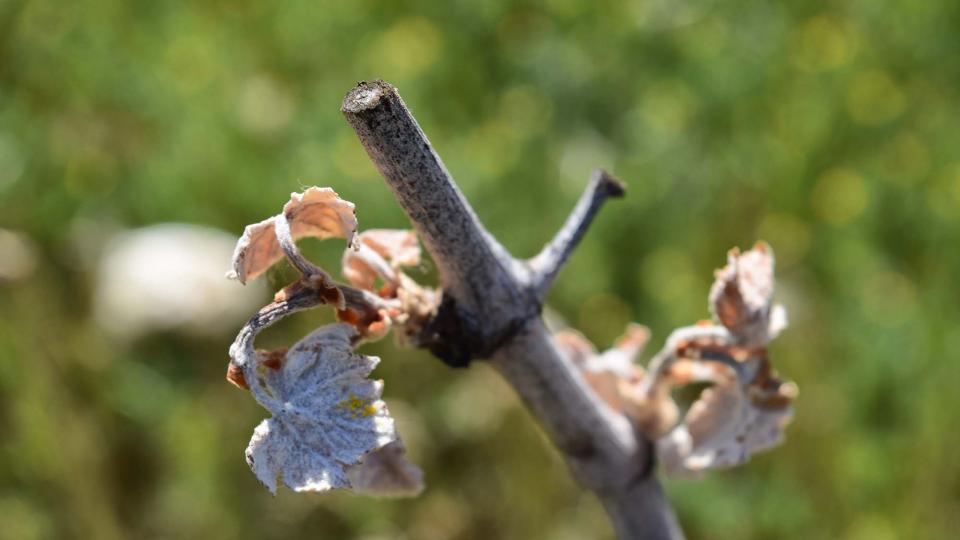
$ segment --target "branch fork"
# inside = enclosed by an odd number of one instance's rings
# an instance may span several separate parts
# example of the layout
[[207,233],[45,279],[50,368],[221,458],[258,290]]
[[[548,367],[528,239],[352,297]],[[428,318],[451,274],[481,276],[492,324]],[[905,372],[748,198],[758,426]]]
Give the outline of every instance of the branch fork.
[[604,171],[597,171],[565,224],[540,254],[527,261],[516,260],[486,231],[394,87],[382,81],[360,82],[344,99],[341,110],[412,223],[438,268],[443,289],[443,300],[429,330],[433,332],[432,352],[450,365],[466,365],[472,358],[485,358],[512,385],[560,451],[581,483],[600,497],[620,538],[682,538],[682,533],[655,477],[651,475],[652,445],[625,417],[606,407],[585,382],[569,358],[559,350],[538,316],[547,292],[606,200],[624,195],[624,185]]

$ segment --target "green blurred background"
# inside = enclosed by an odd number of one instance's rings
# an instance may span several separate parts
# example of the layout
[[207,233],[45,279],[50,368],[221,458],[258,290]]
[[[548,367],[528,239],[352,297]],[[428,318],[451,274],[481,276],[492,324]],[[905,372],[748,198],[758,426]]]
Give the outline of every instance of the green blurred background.
[[[960,4],[954,0],[750,1],[745,0],[310,2],[195,1],[177,2],[0,0],[0,506],[0,538],[359,538],[366,539],[611,538],[600,504],[579,490],[511,391],[483,364],[454,372],[421,351],[397,349],[389,340],[367,348],[385,359],[377,371],[414,459],[425,468],[428,489],[413,500],[374,500],[342,493],[269,496],[246,467],[242,450],[265,411],[223,379],[227,348],[244,315],[217,311],[220,300],[195,291],[186,299],[210,312],[197,323],[111,331],[96,307],[112,239],[125,230],[171,221],[214,227],[235,238],[245,225],[277,212],[289,193],[309,184],[329,185],[357,205],[361,227],[406,227],[404,217],[338,110],[343,95],[360,79],[382,78],[395,84],[487,226],[517,255],[532,255],[557,229],[596,165],[607,167],[629,184],[628,197],[605,208],[549,298],[556,313],[603,348],[633,319],[651,326],[656,349],[672,328],[706,317],[706,291],[728,248],[766,238],[778,253],[778,296],[788,307],[793,326],[772,346],[775,365],[802,389],[786,444],[735,470],[713,473],[703,481],[667,481],[667,490],[692,538],[948,538],[960,531],[960,391],[960,287]],[[264,335],[263,345],[289,343],[330,316],[319,312],[296,317]],[[170,298],[163,280],[127,290],[130,309],[150,309],[150,294]],[[268,287],[227,291],[263,304],[291,275],[280,269],[267,276]],[[326,266],[336,269],[341,243],[309,247]],[[228,252],[196,270],[218,283],[228,264]]]

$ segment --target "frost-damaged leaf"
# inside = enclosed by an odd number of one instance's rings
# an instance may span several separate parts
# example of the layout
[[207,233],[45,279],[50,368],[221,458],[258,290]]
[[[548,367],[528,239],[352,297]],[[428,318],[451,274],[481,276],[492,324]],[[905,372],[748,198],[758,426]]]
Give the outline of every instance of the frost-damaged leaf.
[[669,395],[669,390],[649,394],[644,391],[642,383],[645,376],[644,369],[633,363],[649,339],[649,330],[640,324],[629,324],[624,335],[617,340],[614,347],[600,354],[590,342],[576,330],[559,331],[554,337],[556,344],[573,361],[588,384],[611,409],[624,414],[651,437],[659,436],[675,424],[678,416],[677,409]]
[[352,484],[347,473],[349,468],[362,462],[367,455],[397,439],[394,423],[381,397],[383,383],[366,378],[380,360],[352,352],[352,342],[358,336],[349,324],[333,324],[318,329],[290,348],[280,361],[271,363],[262,361],[277,355],[260,355],[256,366],[247,365],[245,374],[254,396],[274,415],[257,426],[246,452],[247,462],[256,475],[272,492],[276,491],[278,477],[294,491],[324,491],[334,488],[350,488]]
[[728,253],[728,264],[716,272],[716,279],[710,291],[709,300],[713,316],[734,335],[741,343],[748,345],[763,346],[779,332],[786,324],[785,313],[781,308],[772,306],[774,258],[772,250],[766,243],[758,242],[752,249],[742,254],[735,248]]
[[618,382],[621,377],[632,377],[634,367],[630,365],[624,365],[620,358],[613,358],[612,365],[606,364],[592,343],[576,330],[564,330],[554,334],[554,340],[560,350],[564,352],[577,368],[583,378],[602,401],[615,411],[622,411],[623,406],[618,386]]
[[796,387],[791,384],[779,384],[765,395],[767,403],[776,403],[773,407],[766,406],[763,402],[752,397],[750,389],[740,384],[733,368],[714,364],[709,376],[715,384],[704,391],[698,401],[691,406],[682,424],[657,443],[658,453],[668,473],[680,476],[696,476],[706,470],[736,466],[747,461],[752,454],[773,447],[782,441],[784,429],[792,417],[792,407],[786,405],[796,396]]
[[[325,239],[333,237],[345,238],[349,246],[353,246],[357,225],[353,203],[340,199],[336,192],[329,188],[312,187],[301,193],[292,193],[290,201],[285,204],[283,213],[290,226],[291,234],[294,240],[310,236]],[[249,279],[254,279],[282,258],[284,254],[276,235],[276,220],[282,216],[275,216],[246,227],[234,251],[231,272],[227,275],[244,283]]]
[[342,262],[344,275],[353,286],[374,291],[374,284],[377,278],[396,288],[399,279],[396,271],[403,267],[417,266],[420,262],[420,247],[416,234],[409,230],[373,229],[360,233],[357,238],[358,249],[345,251]]
[[[657,440],[658,453],[670,474],[697,474],[708,469],[728,467],[745,462],[750,455],[778,444],[792,416],[792,402],[797,392],[796,386],[775,378],[765,347],[786,325],[786,314],[782,307],[773,305],[773,253],[767,244],[759,243],[742,255],[735,249],[730,252],[728,265],[719,271],[710,295],[711,308],[720,325],[705,321],[673,331],[662,350],[651,360],[647,373],[632,363],[649,336],[645,328],[633,324],[614,349],[601,354],[581,335],[574,331],[564,331],[555,336],[556,343],[576,365],[586,381],[610,408],[625,415],[649,438]],[[710,383],[686,413],[682,423],[674,428],[680,413],[671,396],[672,389],[694,383]]]
[[[420,247],[415,232],[406,230],[374,229],[360,233],[357,239],[358,248],[345,250],[342,260],[343,273],[351,285],[397,303],[394,307],[384,312],[384,316],[377,320],[378,326],[371,326],[372,330],[380,329],[379,335],[385,334],[391,327],[397,330],[396,337],[403,344],[420,345],[424,338],[423,333],[427,323],[435,315],[440,296],[434,289],[422,286],[403,272],[402,268],[420,264]],[[341,313],[341,320],[354,320],[357,314]],[[377,287],[377,280],[382,281],[382,286]]]
[[249,386],[246,382],[242,367],[238,366],[232,362],[228,366],[226,380],[238,388],[245,390],[249,390]]
[[769,246],[759,242],[754,248],[741,255],[736,249],[730,252],[727,266],[719,271],[710,294],[711,309],[721,326],[707,322],[679,329],[672,334],[663,349],[651,363],[652,378],[647,382],[647,394],[693,383],[704,382],[712,383],[691,406],[681,424],[657,442],[658,453],[669,474],[696,476],[707,470],[735,466],[747,461],[752,454],[772,447],[782,440],[785,428],[792,418],[792,403],[798,393],[794,383],[785,383],[775,377],[765,347],[786,325],[786,314],[782,307],[773,305],[773,253]]
[[609,349],[599,356],[597,367],[620,374],[625,377],[631,377],[642,374],[643,370],[635,364],[636,359],[642,352],[649,340],[650,332],[648,328],[640,324],[630,323],[627,327],[625,333],[616,340],[613,347]]
[[410,497],[418,495],[423,489],[423,472],[416,466],[407,460],[405,447],[399,439],[369,454],[362,463],[349,469],[348,473],[354,492],[361,494],[384,497]]
[[415,231],[410,230],[390,229],[369,229],[359,235],[358,242],[368,246],[383,257],[395,268],[416,266],[420,263],[421,251]]
[[292,193],[290,201],[284,205],[283,211],[291,225],[294,238],[301,238],[307,236],[313,236],[322,240],[327,238],[336,237],[345,238],[351,247],[354,243],[354,238],[357,228],[357,221],[354,210],[354,204],[340,198],[335,191],[330,188],[311,187],[301,194]]

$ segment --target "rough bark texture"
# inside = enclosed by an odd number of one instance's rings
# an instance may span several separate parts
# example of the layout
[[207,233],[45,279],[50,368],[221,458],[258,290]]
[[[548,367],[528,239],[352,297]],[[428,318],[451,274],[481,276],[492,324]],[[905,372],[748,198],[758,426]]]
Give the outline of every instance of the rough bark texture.
[[444,296],[443,304],[433,326],[432,352],[451,365],[465,366],[472,358],[488,358],[496,370],[511,384],[567,461],[579,482],[600,497],[620,538],[682,538],[682,533],[654,475],[650,443],[639,434],[624,417],[603,406],[570,362],[555,346],[539,315],[543,298],[566,259],[607,197],[623,195],[623,186],[604,172],[598,172],[563,228],[541,254],[527,262],[517,261],[485,230],[393,86],[377,81],[359,83],[344,99],[342,111],[413,224],[440,270]]

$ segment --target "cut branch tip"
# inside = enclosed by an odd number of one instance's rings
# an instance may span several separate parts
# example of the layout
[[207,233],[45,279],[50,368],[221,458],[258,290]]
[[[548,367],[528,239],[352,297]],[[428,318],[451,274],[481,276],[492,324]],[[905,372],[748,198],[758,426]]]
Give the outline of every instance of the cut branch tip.
[[381,80],[373,81],[360,81],[344,98],[341,109],[342,113],[350,113],[355,114],[376,108],[380,103],[383,97],[388,94],[396,93],[395,87]]

